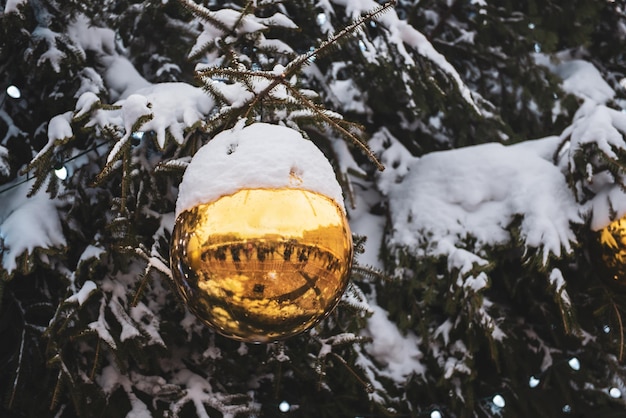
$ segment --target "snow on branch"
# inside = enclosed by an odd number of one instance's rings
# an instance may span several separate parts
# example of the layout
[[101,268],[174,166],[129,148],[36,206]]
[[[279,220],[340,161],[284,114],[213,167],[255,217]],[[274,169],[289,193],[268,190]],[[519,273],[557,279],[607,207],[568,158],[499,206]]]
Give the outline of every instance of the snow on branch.
[[346,290],[342,296],[341,303],[345,304],[358,311],[368,313],[373,313],[370,306],[365,295],[359,287],[355,285],[351,282],[349,282]]
[[562,132],[561,138],[570,140],[570,148],[573,152],[568,155],[569,171],[576,170],[575,151],[581,149],[590,144],[594,144],[600,152],[610,159],[618,159],[617,152],[622,152],[626,151],[626,146],[623,135],[626,130],[626,116],[623,112],[600,105],[590,101],[586,101],[577,112],[571,125]]
[[569,50],[552,55],[536,54],[535,61],[547,68],[562,79],[561,87],[567,92],[580,98],[582,104],[575,114],[573,121],[560,135],[561,147],[554,154],[554,158],[566,175],[576,198],[583,208],[584,214],[590,218],[590,226],[592,230],[598,230],[626,214],[626,166],[623,162],[626,158],[626,115],[623,110],[612,108],[616,93],[605,80],[602,74],[592,63],[579,58]]
[[[97,58],[101,74],[92,76],[99,83],[104,81],[110,97],[117,101],[113,105],[107,104],[95,93],[101,90],[99,85],[82,88],[73,110],[69,110],[52,118],[48,124],[48,142],[31,161],[25,171],[35,170],[36,180],[30,193],[34,195],[51,175],[52,162],[59,156],[54,156],[62,146],[76,139],[75,134],[83,128],[91,129],[99,137],[104,137],[105,143],[112,138],[116,141],[108,154],[106,165],[98,177],[100,181],[110,173],[123,165],[119,160],[129,160],[130,139],[148,132],[153,133],[160,148],[165,148],[168,138],[183,145],[187,133],[199,127],[216,104],[201,88],[180,82],[153,84],[143,78],[129,60],[117,51],[114,30],[93,26],[87,17],[79,14],[73,19],[68,28],[68,42],[78,55],[86,56],[88,52]],[[13,135],[12,123],[7,123],[10,129],[7,135]],[[51,185],[56,185],[56,180],[52,179]]]
[[208,380],[184,368],[174,376],[172,381],[184,387],[182,391],[183,396],[174,403],[172,409],[176,417],[185,405],[192,404],[198,417],[203,418],[210,418],[204,405],[207,405],[219,411],[224,418],[233,418],[237,416],[248,415],[253,415],[258,412],[257,406],[251,403],[237,403],[243,398],[248,398],[241,395],[231,395],[215,391]]
[[130,377],[118,369],[111,360],[111,364],[103,368],[101,375],[98,378],[98,382],[105,393],[110,394],[120,387],[124,389],[130,405],[130,410],[125,417],[147,417],[152,416],[150,410],[146,404],[135,394],[134,387],[148,388],[152,389],[152,394],[159,395],[159,392],[172,386],[167,384],[157,387],[153,382],[164,383],[158,376],[145,376],[135,373],[131,373]]
[[390,10],[396,1],[390,1],[382,5],[378,5],[373,0],[368,10],[364,10],[357,16],[355,20],[340,31],[332,35],[321,43],[318,47],[301,55],[292,61],[286,68],[286,74],[290,75],[295,69],[299,69],[303,64],[312,62],[314,57],[318,57],[326,52],[343,39],[351,36],[365,23],[373,19],[377,19],[386,12]]
[[160,83],[137,91],[125,99],[116,103],[122,110],[111,112],[110,125],[122,124],[116,127],[124,133],[111,150],[107,158],[107,163],[110,164],[120,159],[121,155],[132,135],[138,132],[155,132],[157,143],[162,150],[166,144],[166,138],[170,137],[180,144],[184,143],[184,133],[189,130],[201,125],[203,119],[212,110],[214,102],[200,89],[184,83]]
[[20,265],[19,260],[26,261],[37,251],[51,251],[55,249],[59,250],[67,245],[62,226],[62,215],[59,210],[62,202],[58,199],[53,199],[46,193],[41,190],[29,198],[29,185],[27,181],[10,190],[5,191],[0,206],[0,235],[1,267],[0,276],[6,276],[11,277],[20,266],[32,265],[32,261]]
[[0,178],[5,177],[9,177],[11,172],[10,168],[9,157],[9,152],[7,148],[1,145],[0,146]]
[[[554,268],[550,273],[549,278],[550,288],[553,293],[555,301],[560,310],[561,316],[563,322],[564,328],[568,333],[571,332],[575,322],[573,316],[573,308],[571,302],[571,300],[566,288],[566,282],[561,272],[558,268]],[[576,331],[581,331],[577,329]]]
[[121,343],[129,339],[137,338],[141,336],[141,332],[137,328],[120,302],[119,299],[114,297],[110,301],[108,305],[111,311],[118,322],[122,327],[119,337]]
[[[187,4],[195,13],[205,20],[209,21],[208,26],[213,26],[212,21],[217,17],[217,13],[227,14],[222,22],[223,28],[215,28],[205,31],[200,43],[206,46],[207,51],[216,49],[230,58],[224,62],[212,56],[208,59],[209,65],[197,66],[197,72],[206,89],[219,104],[219,110],[208,119],[204,127],[207,132],[230,128],[241,119],[250,121],[256,118],[271,121],[297,125],[296,120],[315,125],[329,127],[361,149],[376,166],[380,170],[385,169],[377,160],[361,136],[362,128],[356,124],[345,121],[341,115],[335,112],[331,112],[311,100],[311,90],[301,90],[297,85],[297,74],[316,57],[334,48],[336,44],[354,33],[366,22],[375,18],[390,8],[393,2],[389,2],[381,6],[375,5],[372,9],[337,33],[322,42],[319,46],[293,58],[285,65],[275,64],[271,71],[263,71],[259,62],[250,62],[250,57],[237,49],[247,33],[263,31],[265,27],[251,27],[245,30],[246,25],[242,22],[257,20],[253,8],[247,6],[241,11],[223,9],[217,12],[202,10],[196,4]],[[284,28],[286,23],[275,14],[268,22],[278,21]],[[224,29],[230,27],[228,40],[223,39]],[[260,43],[256,39],[255,45],[269,45],[262,36]],[[285,54],[288,59],[295,54]]]
[[423,376],[426,372],[426,366],[422,363],[423,353],[418,349],[422,339],[410,332],[406,335],[402,335],[397,327],[388,319],[387,314],[383,309],[377,306],[372,306],[373,315],[369,318],[364,335],[372,337],[372,342],[365,346],[366,351],[383,366],[377,371],[379,375],[387,377],[399,383],[405,382],[408,376],[412,374]]
[[380,130],[373,134],[369,142],[372,150],[380,159],[382,164],[388,168],[383,172],[378,174],[377,179],[377,186],[381,193],[386,195],[392,185],[401,181],[407,174],[409,170],[409,165],[417,159],[404,147],[400,141],[391,134],[387,128],[383,127]]
[[97,289],[97,285],[91,280],[87,280],[83,285],[79,291],[70,296],[71,297],[66,298],[65,303],[76,303],[81,307]]
[[26,133],[19,128],[14,122],[11,116],[4,110],[0,110],[0,120],[5,123],[6,127],[5,126],[6,131],[3,138],[0,140],[0,144],[6,144],[10,138],[18,137],[20,135],[26,135]]
[[[440,256],[443,249],[438,243],[449,242],[455,247],[477,253],[483,249],[515,244],[514,226],[518,220],[520,225],[515,227],[525,247],[540,250],[544,265],[550,254],[560,256],[563,250],[570,252],[576,239],[570,224],[582,222],[576,202],[561,171],[555,165],[541,157],[533,148],[543,151],[544,141],[554,142],[554,137],[543,140],[530,141],[520,146],[505,146],[493,143],[440,152],[431,153],[408,164],[408,173],[401,182],[387,185],[392,229],[388,242],[391,246],[427,251],[426,255]],[[475,242],[469,248],[466,242]]]
[[[413,27],[406,21],[400,19],[395,11],[391,10],[390,12],[383,15],[378,19],[379,23],[388,30],[390,41],[394,43],[403,57],[407,65],[415,65],[414,59],[408,51],[405,45],[412,49],[420,55],[430,60],[449,76],[454,80],[463,98],[479,115],[481,111],[475,103],[469,88],[462,80],[458,72],[447,60],[444,56],[435,49],[426,36]],[[375,0],[330,0],[336,4],[346,8],[346,13],[355,16],[359,16],[380,6]]]
[[[243,10],[236,10],[228,8],[212,11],[190,0],[180,0],[181,4],[199,17],[203,28],[189,54],[189,59],[198,59],[204,56],[208,62],[219,65],[223,57],[219,57],[217,50],[226,46],[231,46],[234,38],[241,37],[257,37],[257,47],[261,50],[270,50],[289,55],[295,52],[282,40],[276,39],[266,39],[264,32],[271,27],[279,27],[285,29],[297,29],[297,25],[288,17],[281,13],[275,13],[269,17],[258,17],[253,14],[256,4],[249,2]],[[237,59],[248,59],[241,56]]]
[[363,371],[370,386],[370,390],[368,392],[369,399],[376,404],[383,405],[386,403],[386,398],[387,392],[384,386],[378,378],[378,372],[379,368],[375,365],[372,359],[368,353],[361,349],[357,348],[357,356],[354,362],[356,366],[357,366]]
[[[41,54],[37,62],[37,66],[42,66],[45,62],[49,63],[51,67],[56,73],[60,73],[61,69],[61,62],[68,58],[66,53],[58,48],[63,45],[67,46],[64,36],[46,27],[38,26],[32,33],[33,43],[38,44],[45,43],[47,48],[44,53]],[[27,54],[35,54],[35,48],[27,50]]]
[[626,155],[626,143],[624,139],[626,132],[626,113],[587,100],[578,110],[571,125],[563,131],[560,138],[563,145],[557,158],[570,179],[577,198],[584,206],[591,219],[591,229],[596,230],[601,229],[611,221],[626,214],[626,166],[623,162]]
[[5,4],[4,13],[5,14],[13,13],[17,13],[20,14],[20,8],[24,6],[27,2],[27,0],[7,0]]
[[106,299],[103,297],[101,300],[98,319],[88,324],[88,328],[96,332],[100,339],[103,341],[113,349],[115,350],[118,347],[113,337],[110,332],[110,328],[105,317]]
[[117,101],[114,108],[105,113],[93,113],[94,104],[98,103],[97,96],[89,92],[83,94],[77,102],[74,118],[80,121],[91,110],[93,119],[86,124],[90,126],[105,126],[110,125],[120,129],[127,136],[132,134],[137,120],[143,118],[144,123],[141,127],[143,131],[154,131],[158,144],[163,149],[168,136],[180,144],[184,141],[183,132],[201,123],[213,108],[214,102],[201,89],[182,82],[152,84],[143,77],[126,57],[117,52],[115,45],[115,32],[110,29],[93,26],[85,16],[79,14],[69,27],[70,36],[78,47],[95,55],[103,69],[101,75],[112,98]]
[[534,56],[535,62],[546,67],[552,72],[562,79],[561,87],[567,92],[575,95],[585,100],[590,100],[595,103],[600,104],[605,104],[615,97],[615,92],[605,80],[599,70],[590,62],[573,57],[569,51],[565,51],[551,56],[539,53]]

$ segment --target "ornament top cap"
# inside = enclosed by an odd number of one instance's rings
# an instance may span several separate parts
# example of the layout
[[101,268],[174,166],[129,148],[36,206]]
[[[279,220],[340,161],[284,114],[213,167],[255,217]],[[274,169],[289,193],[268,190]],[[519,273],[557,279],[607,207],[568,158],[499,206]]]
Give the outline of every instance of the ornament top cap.
[[333,168],[325,156],[311,141],[304,138],[299,132],[288,127],[263,123],[255,123],[246,127],[237,126],[230,130],[221,132],[197,152],[187,168],[180,185],[176,208],[176,216],[198,205],[213,202],[223,196],[230,195],[242,189],[289,188],[312,191],[329,197],[345,212],[341,188],[336,178]]

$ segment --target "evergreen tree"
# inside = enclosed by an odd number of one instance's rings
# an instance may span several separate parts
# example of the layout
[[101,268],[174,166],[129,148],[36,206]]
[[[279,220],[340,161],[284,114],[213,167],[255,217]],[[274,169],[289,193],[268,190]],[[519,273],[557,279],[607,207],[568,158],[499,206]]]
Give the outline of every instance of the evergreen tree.
[[[380,4],[372,0],[97,1],[0,0],[0,385],[2,417],[208,417],[263,416],[326,417],[625,416],[624,320],[626,271],[621,264],[622,231],[611,223],[625,215],[626,107],[625,26],[624,1],[402,1]],[[175,209],[182,175],[199,148],[219,133],[257,122],[288,126],[315,143],[331,161],[342,186],[356,250],[349,287],[337,308],[310,331],[273,344],[251,344],[224,338],[192,315],[173,286],[169,260]]]

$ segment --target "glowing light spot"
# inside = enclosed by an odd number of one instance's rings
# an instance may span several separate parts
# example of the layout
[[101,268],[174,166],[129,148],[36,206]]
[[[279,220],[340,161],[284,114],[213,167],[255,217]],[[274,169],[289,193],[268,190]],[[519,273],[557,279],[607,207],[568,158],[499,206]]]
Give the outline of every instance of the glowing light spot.
[[54,172],[57,177],[61,180],[65,180],[68,176],[68,172],[66,167],[64,166],[62,166],[58,168],[55,168]]
[[439,410],[433,410],[430,415],[430,418],[442,418],[442,414],[441,413]]
[[529,380],[529,386],[532,388],[534,388],[538,386],[540,382],[541,381],[534,376],[531,376]]
[[498,394],[493,397],[492,401],[494,405],[500,408],[503,408],[506,404],[505,399],[500,395]]
[[580,370],[581,367],[580,362],[576,357],[572,357],[568,362],[569,365],[572,369],[576,371]]
[[609,334],[611,330],[610,326],[608,325],[604,325],[603,330],[603,331],[605,334]]
[[11,98],[18,99],[21,97],[21,92],[15,85],[11,85],[7,87],[6,92]]
[[562,411],[565,413],[570,413],[571,411],[571,406],[567,404],[563,406]]
[[284,413],[289,411],[290,409],[290,404],[286,401],[282,401],[279,405],[279,410]]
[[612,398],[616,399],[621,397],[622,395],[621,390],[615,387],[613,387],[609,390],[609,394]]

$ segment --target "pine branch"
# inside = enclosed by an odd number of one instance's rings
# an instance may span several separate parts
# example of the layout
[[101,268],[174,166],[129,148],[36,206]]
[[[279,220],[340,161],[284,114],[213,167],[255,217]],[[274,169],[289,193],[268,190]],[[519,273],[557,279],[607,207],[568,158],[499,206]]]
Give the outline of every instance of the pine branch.
[[193,14],[199,17],[219,29],[226,34],[230,32],[232,29],[227,26],[221,21],[215,17],[215,13],[205,7],[198,4],[191,0],[178,0],[182,6]]
[[353,274],[359,275],[367,279],[374,281],[391,281],[392,279],[386,274],[382,270],[369,266],[364,267],[359,265],[353,265],[351,270]]
[[350,281],[341,299],[341,303],[345,304],[357,311],[364,312],[369,314],[373,313],[362,290],[351,282]]
[[244,7],[241,11],[237,19],[230,30],[229,34],[234,34],[237,29],[242,25],[244,17],[248,14],[254,12],[250,10],[253,9],[254,3],[255,5],[255,0],[248,0],[248,1]]
[[128,141],[128,145],[124,147],[124,151],[122,155],[122,174],[120,206],[120,212],[124,214],[127,212],[126,208],[126,204],[128,199],[128,195],[130,191],[130,162],[131,158],[130,153],[131,147],[131,143],[132,142]]
[[323,42],[315,49],[299,56],[288,64],[284,72],[285,78],[289,77],[295,73],[300,71],[301,67],[312,62],[314,58],[321,56],[333,46],[352,35],[363,25],[368,22],[375,19],[396,5],[396,0],[391,0],[386,3],[362,16],[346,27]]
[[242,111],[242,107],[237,108],[228,106],[220,109],[218,113],[209,118],[205,123],[202,128],[203,132],[207,133],[211,133],[225,126],[228,127],[232,127],[240,117]]
[[143,275],[141,279],[138,287],[134,295],[130,304],[130,307],[136,307],[147,285],[152,269],[152,265],[148,264],[145,269]]
[[373,393],[374,389],[372,385],[364,380],[348,363],[345,359],[336,353],[331,352],[326,356],[331,356],[335,359],[339,361],[339,363],[343,365],[356,380],[363,386],[364,390],[368,393]]
[[145,248],[140,245],[139,247],[125,247],[126,250],[137,255],[141,258],[145,260],[148,264],[147,268],[153,269],[161,273],[167,277],[167,278],[172,279],[172,274],[167,262],[157,254],[149,254]]
[[[323,42],[319,47],[295,58],[280,73],[245,69],[238,65],[230,68],[220,68],[214,67],[198,71],[198,77],[202,80],[206,90],[219,101],[230,105],[226,97],[213,82],[213,77],[219,77],[235,82],[239,82],[253,95],[251,99],[236,108],[221,109],[218,113],[208,120],[204,127],[204,131],[210,131],[224,125],[229,126],[240,118],[250,120],[254,111],[264,104],[269,104],[274,110],[279,106],[288,107],[290,98],[280,98],[272,97],[272,92],[281,84],[295,99],[293,103],[295,111],[298,103],[310,111],[313,119],[318,118],[324,123],[336,130],[344,137],[353,142],[374,164],[378,170],[383,171],[384,167],[365,143],[361,140],[350,130],[357,125],[344,121],[339,115],[334,116],[327,111],[320,108],[290,83],[289,79],[299,71],[314,58],[328,51],[339,42],[347,38],[367,22],[375,18],[395,5],[395,0],[392,0],[362,16],[339,32]],[[180,0],[206,17],[210,17],[210,11],[206,10],[202,11],[198,6],[188,0]],[[259,91],[255,87],[253,79],[266,79],[269,83]],[[244,12],[250,8],[252,2],[247,2]],[[240,14],[240,22],[244,13]]]
[[[34,162],[35,174],[35,180],[28,194],[29,198],[30,197],[34,196],[41,188],[45,182],[51,175],[51,170],[50,172],[52,151],[50,152],[43,155]],[[29,165],[26,170],[31,170],[29,169],[33,166]]]
[[[341,172],[338,178],[339,181],[342,186],[342,188],[346,191],[347,195],[347,199],[350,203],[351,209],[356,209],[356,196],[354,190],[353,184],[347,172]],[[355,173],[350,173],[353,174]]]
[[300,100],[307,105],[307,107],[313,111],[317,115],[328,124],[354,143],[358,147],[362,150],[379,171],[382,171],[386,168],[379,162],[377,158],[368,146],[357,137],[346,129],[339,123],[328,115],[327,113],[318,109],[316,105],[289,84],[285,83],[283,84]]
[[174,172],[182,174],[188,166],[191,158],[180,158],[158,163],[154,170],[158,173],[159,172]]
[[207,79],[211,79],[214,77],[222,77],[228,80],[233,81],[242,79],[261,78],[271,80],[275,80],[277,77],[276,73],[264,71],[256,71],[242,68],[216,67],[211,67],[206,69],[200,70],[196,73],[201,77]]
[[216,46],[215,42],[212,40],[210,40],[200,46],[195,48],[189,53],[188,58],[191,61],[195,61],[201,59],[202,55],[203,55],[212,51]]
[[201,76],[200,79],[203,83],[203,90],[208,94],[214,98],[221,103],[228,103],[228,101],[221,91],[215,87],[216,81],[212,79]]

